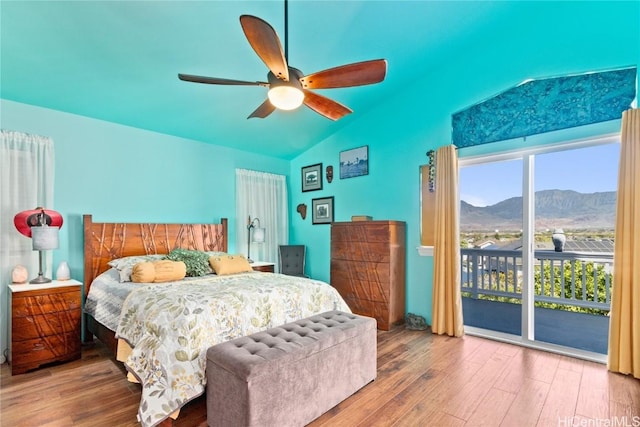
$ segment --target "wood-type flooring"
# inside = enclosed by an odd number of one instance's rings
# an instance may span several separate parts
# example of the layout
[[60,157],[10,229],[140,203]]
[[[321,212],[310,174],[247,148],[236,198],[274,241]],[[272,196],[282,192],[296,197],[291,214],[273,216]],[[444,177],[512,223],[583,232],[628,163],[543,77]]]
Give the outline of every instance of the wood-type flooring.
[[[609,372],[604,365],[471,336],[456,338],[434,335],[427,331],[409,331],[401,326],[389,331],[378,331],[378,378],[309,425],[313,427],[328,426],[553,426],[562,427],[585,426],[640,426],[640,379]],[[140,386],[127,381],[121,364],[114,360],[103,345],[97,341],[83,347],[81,360],[44,367],[22,375],[12,376],[6,363],[1,366],[0,385],[0,427],[58,427],[82,426],[87,427],[138,426],[136,415],[140,397]],[[186,404],[173,426],[206,427],[206,408],[204,396]]]

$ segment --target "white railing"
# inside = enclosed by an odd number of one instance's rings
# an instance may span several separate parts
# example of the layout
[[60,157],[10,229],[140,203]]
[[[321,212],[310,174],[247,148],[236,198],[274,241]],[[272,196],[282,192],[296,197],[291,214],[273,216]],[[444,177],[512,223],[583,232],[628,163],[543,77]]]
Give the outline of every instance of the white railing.
[[[534,300],[538,302],[606,311],[610,309],[613,266],[613,253],[603,253],[534,251],[534,280],[535,284]],[[471,249],[461,249],[461,289],[464,295],[474,298],[487,298],[491,299],[504,298],[517,302],[521,299],[522,281],[522,252],[509,250]]]

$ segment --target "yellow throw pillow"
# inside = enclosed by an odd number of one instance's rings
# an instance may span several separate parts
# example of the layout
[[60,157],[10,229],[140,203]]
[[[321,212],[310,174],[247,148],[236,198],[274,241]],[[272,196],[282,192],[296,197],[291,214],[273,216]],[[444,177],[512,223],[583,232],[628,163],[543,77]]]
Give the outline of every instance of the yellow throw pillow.
[[243,272],[248,272],[253,271],[252,268],[246,258],[242,255],[223,255],[219,256],[213,256],[209,258],[209,263],[217,275],[225,275]]
[[142,283],[159,283],[180,280],[184,278],[186,274],[186,265],[183,261],[159,260],[161,261],[149,262],[142,262],[134,265],[132,269],[131,278],[131,282]]
[[148,261],[146,262],[140,262],[136,264],[132,267],[131,278],[131,282],[142,283],[152,283],[156,276],[154,264]]
[[181,261],[162,260],[153,262],[155,269],[155,277],[154,282],[157,283],[181,280],[186,276],[186,264]]

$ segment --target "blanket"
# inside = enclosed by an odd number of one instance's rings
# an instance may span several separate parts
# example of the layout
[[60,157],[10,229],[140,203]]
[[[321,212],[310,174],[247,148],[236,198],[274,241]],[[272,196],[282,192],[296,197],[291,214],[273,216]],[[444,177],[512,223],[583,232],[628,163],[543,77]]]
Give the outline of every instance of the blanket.
[[142,395],[137,420],[145,427],[156,425],[194,398],[204,393],[206,382],[205,368],[207,348],[216,344],[331,310],[351,311],[334,287],[320,281],[278,274],[249,272],[224,276],[209,275],[201,279],[143,286],[131,292],[124,303],[116,333],[117,337],[125,340],[133,349],[125,363],[127,370],[138,379],[142,386]]

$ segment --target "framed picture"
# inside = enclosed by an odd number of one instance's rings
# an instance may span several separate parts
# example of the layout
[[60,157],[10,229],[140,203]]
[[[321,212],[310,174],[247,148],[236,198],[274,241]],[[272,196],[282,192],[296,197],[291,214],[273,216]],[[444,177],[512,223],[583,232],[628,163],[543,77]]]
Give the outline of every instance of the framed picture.
[[340,152],[340,178],[342,179],[368,175],[368,145]]
[[312,220],[313,224],[329,224],[333,222],[334,216],[334,197],[333,196],[329,197],[312,199]]
[[302,192],[310,191],[321,190],[323,185],[322,180],[322,163],[318,163],[318,164],[306,166],[301,168],[302,180]]

